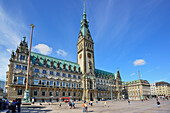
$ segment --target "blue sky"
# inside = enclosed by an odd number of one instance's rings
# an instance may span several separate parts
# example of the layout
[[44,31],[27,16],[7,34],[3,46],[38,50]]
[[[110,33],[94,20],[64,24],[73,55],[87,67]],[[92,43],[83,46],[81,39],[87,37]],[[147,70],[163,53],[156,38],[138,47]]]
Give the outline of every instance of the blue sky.
[[[138,70],[140,70],[142,77],[150,82],[165,81],[170,82],[170,16],[170,0],[86,0],[86,11],[89,22],[90,30],[94,42],[95,52],[95,68],[101,69],[112,72],[116,72],[118,66],[123,81],[138,80]],[[10,55],[11,50],[16,50],[16,48],[23,36],[27,36],[27,40],[29,43],[31,29],[30,24],[34,24],[35,25],[33,37],[33,43],[32,47],[34,51],[58,58],[76,62],[77,60],[77,50],[76,45],[78,40],[78,36],[80,28],[80,22],[82,18],[83,10],[83,0],[47,0],[49,1],[41,0],[1,0],[0,3],[0,70],[0,79],[5,80],[6,72],[8,69]]]

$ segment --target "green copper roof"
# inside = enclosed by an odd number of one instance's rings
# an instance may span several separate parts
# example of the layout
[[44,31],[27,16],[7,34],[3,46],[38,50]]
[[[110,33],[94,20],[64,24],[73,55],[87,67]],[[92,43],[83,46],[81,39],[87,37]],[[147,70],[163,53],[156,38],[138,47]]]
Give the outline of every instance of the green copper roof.
[[81,22],[81,32],[83,36],[86,36],[87,32],[89,28],[88,29],[89,25],[88,23],[89,23],[87,19],[86,20],[86,15],[85,8],[84,6],[83,17],[83,18]]
[[31,57],[34,57],[32,58],[32,62],[34,65],[36,60],[37,56],[39,60],[39,65],[42,66],[43,66],[43,62],[45,58],[47,62],[47,67],[49,68],[52,60],[54,62],[54,66],[55,70],[58,62],[60,63],[60,67],[61,71],[63,68],[63,64],[66,64],[66,70],[68,70],[68,66],[71,65],[71,71],[75,70],[74,69],[74,66],[76,66],[76,72],[78,72],[78,68],[81,67],[76,63],[64,60],[63,60],[56,58],[48,56],[33,52],[31,52]]
[[109,72],[97,69],[95,69],[95,76],[97,77],[98,75],[99,78],[103,78],[108,79],[112,77],[115,79],[116,79],[116,74]]
[[141,84],[142,83],[150,83],[146,80],[144,80],[141,79],[139,80],[135,80],[126,82],[121,83],[124,85],[132,84],[139,83],[140,81],[141,80]]

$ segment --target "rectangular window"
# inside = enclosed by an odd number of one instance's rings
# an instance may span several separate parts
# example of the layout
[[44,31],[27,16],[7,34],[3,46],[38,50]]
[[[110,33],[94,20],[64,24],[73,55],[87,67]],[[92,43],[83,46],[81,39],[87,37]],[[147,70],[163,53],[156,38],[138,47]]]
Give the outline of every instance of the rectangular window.
[[24,54],[22,59],[25,60],[25,56]]
[[68,92],[68,96],[71,96],[71,94],[72,93]]
[[38,73],[39,71],[39,69],[35,69],[35,72]]
[[76,78],[76,75],[73,75],[73,78]]
[[46,74],[46,70],[43,70],[43,74]]
[[63,77],[67,76],[65,75],[67,74],[63,73]]
[[49,95],[52,96],[52,91],[51,92],[50,90]]
[[42,91],[42,96],[45,96],[45,91]]
[[60,86],[60,82],[57,81],[57,84],[55,84],[59,87]]
[[23,70],[27,70],[27,66],[23,66]]
[[42,80],[42,84],[45,85],[46,85],[46,80]]
[[34,94],[34,96],[37,96],[37,91],[35,89]]
[[63,81],[62,86],[65,87],[65,82],[64,83]]
[[76,92],[74,92],[74,96],[76,96]]
[[53,71],[50,71],[50,75],[53,75]]
[[71,83],[68,83],[68,87],[71,87]]
[[60,96],[59,93],[59,91],[57,91],[56,94],[56,96]]
[[38,79],[34,79],[34,85],[38,85],[39,80]]
[[78,88],[80,88],[80,84],[78,84]]
[[69,75],[68,73],[68,77],[71,77],[70,73]]
[[74,82],[73,87],[76,88],[76,83],[75,84]]
[[65,96],[65,92],[63,92],[63,96]]
[[23,82],[23,77],[18,77],[18,84],[21,84],[22,86]]
[[18,95],[22,95],[22,89],[18,89]]
[[53,81],[50,81],[50,86],[53,86]]
[[60,76],[60,73],[58,72],[55,74],[58,76]]
[[78,75],[78,79],[81,79],[80,75],[79,77]]
[[17,67],[17,69],[21,69],[21,65],[17,65],[16,69]]

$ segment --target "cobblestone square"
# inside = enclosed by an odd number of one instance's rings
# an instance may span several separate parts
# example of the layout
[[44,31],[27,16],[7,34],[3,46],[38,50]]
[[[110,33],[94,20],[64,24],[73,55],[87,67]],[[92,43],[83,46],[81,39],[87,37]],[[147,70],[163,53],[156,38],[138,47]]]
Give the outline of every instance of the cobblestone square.
[[[146,101],[140,102],[142,101],[131,101],[130,105],[128,105],[127,101],[113,101],[113,105],[111,102],[112,101],[107,101],[107,105],[105,107],[105,101],[99,101],[98,104],[94,103],[93,106],[88,105],[88,112],[97,113],[170,113],[170,102],[169,100],[165,100],[165,101],[160,100],[161,105],[160,108],[157,108],[156,101],[155,99],[151,99],[153,100]],[[39,105],[39,103],[35,103],[34,105],[26,106],[22,106],[21,111],[23,113],[59,113],[82,113],[82,102],[75,102],[76,108],[74,109],[69,109],[67,103],[62,103],[62,106],[60,107],[57,105],[60,103],[56,103],[49,105],[47,104],[49,103],[42,103],[42,105]]]

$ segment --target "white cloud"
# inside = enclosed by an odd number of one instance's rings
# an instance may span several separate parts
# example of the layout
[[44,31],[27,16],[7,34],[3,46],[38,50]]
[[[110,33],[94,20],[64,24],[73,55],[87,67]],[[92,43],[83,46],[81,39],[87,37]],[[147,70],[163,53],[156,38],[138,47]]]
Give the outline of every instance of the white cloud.
[[131,73],[130,76],[133,76],[137,73]]
[[[20,17],[19,13],[15,12],[15,14],[11,14],[5,10],[0,2],[0,73],[0,78],[1,80],[5,80],[6,76],[6,71],[8,71],[8,66],[11,53],[11,50],[15,50],[21,39],[23,35],[27,35],[29,32],[28,27],[24,23],[21,16]],[[9,53],[10,51],[10,55]]]
[[65,50],[60,49],[56,51],[57,55],[62,55],[60,56],[66,57],[67,56],[67,52],[63,51]]
[[52,48],[44,44],[39,44],[33,47],[33,49],[34,49],[40,53],[43,54],[47,55],[51,54],[52,50]]
[[140,65],[145,65],[146,64],[145,60],[141,59],[138,59],[133,62],[135,66]]
[[0,6],[0,38],[1,36],[0,41],[0,45],[5,47],[7,48],[11,47],[9,48],[16,48],[17,44],[19,43],[22,36],[28,33],[29,30],[27,29],[30,28],[26,26],[22,20],[22,16],[21,18],[20,16],[16,14],[15,17],[9,16],[8,12],[5,11],[1,5]]

